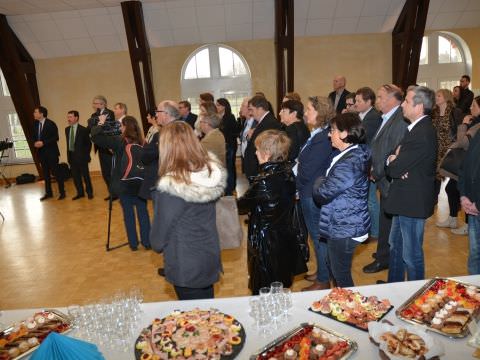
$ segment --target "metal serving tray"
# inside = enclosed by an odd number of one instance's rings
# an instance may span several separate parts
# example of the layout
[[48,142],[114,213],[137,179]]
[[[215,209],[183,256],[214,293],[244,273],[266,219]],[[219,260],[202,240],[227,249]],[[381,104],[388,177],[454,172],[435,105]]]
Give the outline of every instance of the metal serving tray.
[[430,280],[417,291],[397,309],[395,313],[398,318],[408,323],[416,325],[420,325],[424,327],[428,330],[442,335],[451,338],[462,338],[466,337],[469,333],[468,324],[473,320],[478,320],[479,308],[475,309],[471,316],[469,321],[462,327],[462,331],[458,334],[451,334],[443,332],[440,330],[433,328],[428,324],[422,321],[415,319],[410,319],[406,318],[401,315],[402,311],[408,307],[418,298],[422,296],[426,292],[434,285],[436,281],[440,280],[447,281],[452,281],[458,284],[462,284],[466,287],[473,286],[480,290],[479,286],[468,283],[451,278],[436,277]]
[[259,356],[269,351],[288,340],[294,336],[303,329],[308,326],[313,326],[327,333],[347,342],[349,345],[350,350],[339,359],[343,360],[348,359],[353,353],[357,351],[358,347],[356,342],[343,335],[338,333],[334,330],[328,329],[315,323],[303,323],[297,327],[277,338],[273,341],[266,345],[250,356],[249,360],[257,360]]
[[[51,309],[44,309],[36,312],[36,314],[43,312],[48,312],[54,314],[57,320],[59,320],[64,324],[68,325],[68,328],[63,331],[62,330],[62,334],[68,333],[68,332],[72,331],[71,324],[71,318],[67,315],[57,310]],[[12,360],[16,360],[21,359],[29,355],[35,351],[41,344],[41,343],[31,348],[27,351],[21,354],[16,357],[12,358]],[[11,325],[0,332],[0,336],[7,336],[15,329],[16,325]],[[24,336],[20,338],[29,339],[28,333]],[[24,319],[16,324],[19,324],[25,321]]]

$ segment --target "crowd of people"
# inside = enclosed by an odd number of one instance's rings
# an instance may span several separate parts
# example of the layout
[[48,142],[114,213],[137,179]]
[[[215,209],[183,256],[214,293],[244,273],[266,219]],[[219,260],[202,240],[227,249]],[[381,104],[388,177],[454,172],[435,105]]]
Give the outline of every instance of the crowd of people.
[[[92,143],[99,158],[102,175],[110,194],[105,200],[120,200],[129,244],[132,251],[138,250],[138,244],[164,254],[164,266],[157,271],[172,284],[179,299],[213,298],[213,284],[219,280],[222,269],[214,203],[222,196],[237,196],[236,149],[240,145],[241,169],[248,179],[249,189],[236,199],[240,214],[248,214],[247,258],[250,289],[254,295],[274,281],[280,281],[289,288],[294,276],[302,274],[311,284],[304,291],[353,286],[351,269],[355,248],[366,241],[378,240],[373,262],[363,267],[365,274],[388,269],[388,282],[423,279],[426,273],[423,246],[425,221],[433,214],[443,179],[449,178],[446,189],[450,211],[449,217],[436,225],[469,235],[468,270],[470,274],[480,274],[480,218],[477,205],[480,198],[480,137],[475,135],[480,125],[480,97],[475,97],[469,89],[470,77],[463,75],[458,88],[433,90],[423,86],[411,85],[405,92],[394,84],[381,85],[376,91],[366,86],[351,93],[347,90],[345,76],[335,76],[332,91],[328,96],[309,96],[304,103],[297,92],[287,93],[279,107],[278,121],[264,93],[258,93],[242,102],[238,119],[233,115],[231,105],[226,98],[215,99],[210,93],[199,94],[199,115],[192,114],[189,101],[164,100],[147,113],[148,130],[146,137],[138,120],[127,114],[127,105],[118,102],[111,111],[104,96],[95,96],[92,104],[95,111],[90,117],[86,127],[79,124],[79,112],[74,110],[67,112],[68,126],[65,130],[68,159],[77,193],[72,200],[94,196],[88,168]],[[56,177],[61,201],[66,197],[62,176],[59,169],[58,128],[48,117],[47,108],[40,106],[35,109],[35,142],[45,179],[45,193],[41,201],[53,197],[50,174]],[[452,149],[462,148],[467,152],[457,174],[442,172],[442,163]],[[302,236],[298,222],[304,222],[313,245],[317,268],[309,274]],[[467,226],[460,229],[457,219],[460,207],[465,211]],[[154,213],[151,218],[147,209],[147,201],[152,201]]]

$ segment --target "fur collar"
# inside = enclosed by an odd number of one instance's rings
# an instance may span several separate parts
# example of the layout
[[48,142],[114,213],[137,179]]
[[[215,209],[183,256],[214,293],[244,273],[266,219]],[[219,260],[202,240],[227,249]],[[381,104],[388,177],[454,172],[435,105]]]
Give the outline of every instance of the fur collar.
[[209,162],[212,169],[211,175],[206,168],[197,172],[191,173],[191,184],[176,181],[172,176],[166,175],[160,179],[157,186],[157,190],[179,197],[188,202],[201,203],[206,203],[217,199],[222,196],[226,183],[227,174],[225,169],[220,164],[218,160],[213,154],[209,152],[209,156],[213,160]]

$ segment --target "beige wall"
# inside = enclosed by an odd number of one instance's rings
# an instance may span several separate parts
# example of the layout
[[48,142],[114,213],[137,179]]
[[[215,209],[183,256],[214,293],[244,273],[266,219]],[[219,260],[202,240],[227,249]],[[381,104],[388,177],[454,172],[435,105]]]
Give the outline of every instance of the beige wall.
[[[73,109],[80,111],[82,124],[85,124],[91,112],[91,100],[94,95],[101,94],[106,96],[111,107],[118,101],[125,102],[129,107],[129,113],[138,118],[139,112],[128,52],[111,53],[41,60],[36,61],[38,81],[41,101],[49,110],[49,116],[59,125],[60,139],[61,161],[66,161],[64,128],[66,127],[66,111]],[[332,79],[335,74],[344,74],[348,79],[347,88],[352,91],[366,85],[376,88],[383,83],[391,81],[391,34],[369,34],[367,35],[345,35],[295,38],[295,89],[305,98],[312,95],[327,95],[332,89]],[[156,100],[168,99],[177,99],[181,96],[180,81],[181,68],[188,55],[200,45],[192,45],[152,49],[152,63]],[[240,52],[249,64],[252,76],[252,91],[264,91],[268,99],[275,99],[275,61],[273,40],[233,41],[227,44]],[[458,29],[451,31],[463,37],[470,48],[473,59],[480,59],[480,28],[473,29]],[[13,177],[23,172],[36,173],[35,168],[31,166],[12,166],[9,170],[9,176]],[[480,87],[480,83],[475,83],[475,79],[480,78],[480,70],[474,62],[472,87]],[[97,156],[92,156],[91,170],[99,170],[99,166]]]
[[[41,60],[36,60],[37,77],[41,102],[49,111],[48,116],[58,124],[60,140],[59,144],[61,155],[60,161],[66,161],[66,142],[64,130],[67,125],[66,115],[69,110],[78,110],[80,114],[80,123],[84,126],[93,110],[91,105],[93,96],[100,94],[104,95],[108,101],[108,107],[112,109],[115,102],[123,102],[127,104],[129,114],[139,117],[139,110],[128,52],[119,52],[82,56],[69,57]],[[98,157],[92,153],[91,170],[99,170]]]

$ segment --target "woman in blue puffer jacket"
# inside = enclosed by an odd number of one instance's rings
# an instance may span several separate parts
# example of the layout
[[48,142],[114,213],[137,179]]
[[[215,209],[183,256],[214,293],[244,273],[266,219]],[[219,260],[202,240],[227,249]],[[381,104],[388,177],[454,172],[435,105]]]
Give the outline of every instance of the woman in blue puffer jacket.
[[333,147],[339,149],[341,153],[334,157],[325,177],[319,177],[315,182],[313,189],[313,197],[315,201],[321,208],[319,227],[320,235],[327,240],[328,261],[333,277],[338,287],[349,287],[354,285],[351,273],[351,266],[354,251],[357,245],[367,239],[370,226],[370,219],[368,209],[368,172],[370,168],[371,152],[365,144],[365,131],[357,114],[351,113],[339,114],[331,120],[330,135]]

